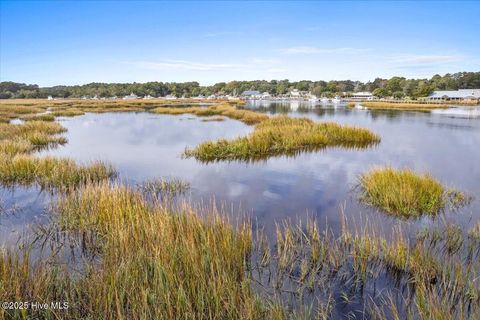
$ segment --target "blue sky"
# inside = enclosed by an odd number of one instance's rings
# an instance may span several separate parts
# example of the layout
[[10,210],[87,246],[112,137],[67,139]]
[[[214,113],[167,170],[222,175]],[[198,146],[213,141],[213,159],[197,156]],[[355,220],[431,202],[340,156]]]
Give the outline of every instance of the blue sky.
[[398,75],[408,77],[429,77],[437,73],[465,71],[480,71],[480,2],[328,2],[159,2],[149,1],[97,2],[48,2],[0,1],[0,81],[12,81],[38,84],[42,86],[96,82],[197,81],[204,85],[222,81],[263,79],[318,80],[354,79],[363,81]]

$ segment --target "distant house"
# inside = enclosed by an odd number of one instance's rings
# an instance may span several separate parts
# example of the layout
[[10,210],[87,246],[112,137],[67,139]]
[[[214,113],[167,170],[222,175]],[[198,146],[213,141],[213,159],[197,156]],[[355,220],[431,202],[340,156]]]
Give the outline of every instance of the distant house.
[[373,98],[373,94],[370,92],[356,92],[351,95],[350,99],[355,100],[372,100]]
[[297,89],[295,89],[291,91],[290,94],[291,97],[299,97],[301,96],[301,92]]
[[261,96],[261,93],[258,91],[248,90],[243,92],[242,92],[241,96],[245,98],[253,98],[253,99]]
[[167,95],[166,94],[165,99],[170,100],[174,100],[178,98],[174,95]]
[[138,99],[139,97],[132,92],[131,94],[123,97],[123,100],[129,100]]
[[267,99],[271,98],[271,97],[270,93],[266,92],[264,92],[261,94],[261,98],[263,99]]
[[142,98],[145,100],[149,100],[155,98],[150,95],[147,95]]
[[52,96],[50,94],[47,99],[48,100],[54,100]]
[[434,91],[425,99],[434,101],[441,100],[454,100],[458,101],[465,100],[480,100],[480,89],[458,89],[460,90],[448,91]]

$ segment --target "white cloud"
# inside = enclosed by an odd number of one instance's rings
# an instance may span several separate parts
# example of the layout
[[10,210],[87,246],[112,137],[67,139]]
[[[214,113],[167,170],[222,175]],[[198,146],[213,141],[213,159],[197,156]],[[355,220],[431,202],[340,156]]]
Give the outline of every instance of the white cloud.
[[352,54],[364,52],[369,51],[369,49],[353,48],[349,47],[335,48],[320,48],[308,46],[295,46],[293,47],[285,48],[278,50],[280,53],[289,55],[302,54],[314,54],[337,53],[341,53]]
[[240,64],[220,63],[203,63],[195,62],[180,60],[164,60],[159,62],[145,61],[141,61],[131,62],[131,64],[147,69],[156,70],[176,70],[205,71],[231,69],[238,69],[244,67],[244,66]]

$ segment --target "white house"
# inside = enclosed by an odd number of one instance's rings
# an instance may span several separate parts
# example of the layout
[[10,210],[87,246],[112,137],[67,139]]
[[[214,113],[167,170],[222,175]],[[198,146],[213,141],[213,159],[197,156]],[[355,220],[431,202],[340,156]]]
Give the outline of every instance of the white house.
[[268,92],[264,92],[261,94],[261,98],[263,99],[267,99],[271,98],[271,96]]
[[297,89],[295,89],[291,91],[290,94],[291,97],[299,97],[301,96],[301,92]]
[[427,98],[427,100],[479,100],[480,98],[480,89],[458,89],[460,90],[450,91],[435,91],[430,94]]
[[50,94],[47,99],[48,100],[54,100],[52,96]]
[[373,94],[370,92],[354,92],[350,98],[353,100],[373,100]]
[[132,92],[131,94],[123,97],[123,100],[129,100],[138,99],[139,97]]
[[243,92],[242,92],[241,96],[245,98],[248,98],[253,99],[261,97],[261,93],[258,91],[248,90]]

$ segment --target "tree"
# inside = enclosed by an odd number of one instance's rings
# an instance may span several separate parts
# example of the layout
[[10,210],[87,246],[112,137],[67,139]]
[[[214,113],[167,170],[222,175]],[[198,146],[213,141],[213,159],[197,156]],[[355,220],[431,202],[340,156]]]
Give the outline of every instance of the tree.
[[387,89],[383,88],[376,88],[372,93],[374,96],[382,98],[388,96],[389,94]]

